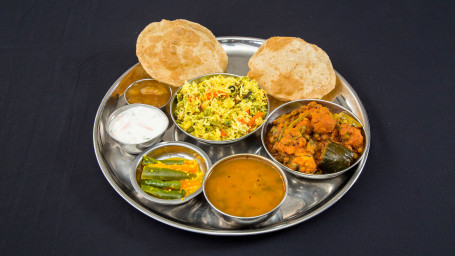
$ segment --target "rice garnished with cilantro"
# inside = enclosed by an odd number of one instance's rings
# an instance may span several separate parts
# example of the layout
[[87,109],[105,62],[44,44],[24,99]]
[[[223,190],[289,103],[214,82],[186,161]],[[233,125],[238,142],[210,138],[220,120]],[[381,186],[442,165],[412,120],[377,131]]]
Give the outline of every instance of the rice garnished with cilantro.
[[199,138],[218,141],[235,139],[244,136],[253,131],[263,123],[266,116],[268,107],[266,92],[260,88],[255,80],[251,80],[247,77],[229,77],[218,75],[209,78],[199,83],[194,82],[190,83],[186,82],[178,93],[176,107],[173,114],[177,124],[188,133]]

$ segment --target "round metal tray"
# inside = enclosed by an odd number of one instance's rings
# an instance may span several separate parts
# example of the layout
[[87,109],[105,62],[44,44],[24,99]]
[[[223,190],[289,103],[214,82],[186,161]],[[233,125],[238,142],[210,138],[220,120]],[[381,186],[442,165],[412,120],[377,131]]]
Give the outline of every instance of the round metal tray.
[[[123,152],[107,134],[105,128],[106,122],[110,114],[116,109],[126,104],[121,96],[128,85],[135,81],[149,77],[143,69],[140,64],[136,64],[118,78],[106,94],[101,103],[97,112],[94,124],[93,139],[95,153],[101,170],[112,187],[131,205],[151,218],[174,227],[193,232],[214,235],[226,235],[235,236],[259,234],[275,231],[290,227],[310,219],[328,208],[340,199],[353,185],[363,170],[368,156],[370,137],[370,127],[366,111],[354,90],[342,76],[337,73],[337,83],[335,89],[323,98],[338,104],[352,111],[364,124],[367,142],[364,155],[359,164],[351,170],[334,178],[322,180],[310,180],[286,173],[289,184],[288,197],[274,216],[265,222],[246,228],[239,228],[231,226],[223,221],[215,215],[201,194],[186,204],[175,206],[162,205],[148,202],[132,188],[129,177],[129,169],[136,156]],[[199,147],[207,153],[213,163],[226,156],[239,153],[247,153],[256,154],[268,157],[262,146],[259,131],[244,140],[226,145],[212,145],[199,142],[186,135],[171,124],[163,137],[163,141],[186,141]],[[229,63],[226,72],[241,75],[246,75],[248,71],[248,60],[257,50],[264,41],[263,39],[240,37],[217,37],[229,57]],[[270,102],[271,106],[270,111],[284,103],[272,98]],[[169,104],[166,108],[166,113],[169,117]]]

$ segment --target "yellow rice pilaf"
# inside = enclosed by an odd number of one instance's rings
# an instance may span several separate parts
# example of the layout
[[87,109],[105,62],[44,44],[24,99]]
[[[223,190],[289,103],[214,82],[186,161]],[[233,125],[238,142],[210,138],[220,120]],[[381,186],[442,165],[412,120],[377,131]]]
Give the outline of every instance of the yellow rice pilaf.
[[199,138],[218,141],[235,139],[244,136],[253,131],[263,123],[267,114],[268,104],[267,97],[267,93],[258,86],[257,82],[246,77],[236,77],[217,75],[200,82],[185,83],[177,95],[177,103],[173,114],[177,124],[188,133]]

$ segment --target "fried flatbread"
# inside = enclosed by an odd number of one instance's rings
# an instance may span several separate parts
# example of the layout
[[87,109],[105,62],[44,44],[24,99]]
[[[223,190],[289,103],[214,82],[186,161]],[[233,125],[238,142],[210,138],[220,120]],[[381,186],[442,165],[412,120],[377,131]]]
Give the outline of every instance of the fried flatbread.
[[153,78],[161,82],[177,87],[181,86],[185,81],[204,74],[213,73],[225,72],[228,61],[228,57],[221,45],[215,38],[211,31],[199,24],[185,20],[179,19],[172,21],[165,20],[149,24],[140,34],[137,39],[136,52],[139,61],[148,74]]
[[283,101],[312,98],[319,99],[335,88],[336,80],[336,76],[330,60],[327,54],[321,49],[315,45],[305,42],[303,39],[291,37],[272,37],[267,40],[250,59],[248,65],[250,69],[248,76],[258,82],[260,86],[272,96]]

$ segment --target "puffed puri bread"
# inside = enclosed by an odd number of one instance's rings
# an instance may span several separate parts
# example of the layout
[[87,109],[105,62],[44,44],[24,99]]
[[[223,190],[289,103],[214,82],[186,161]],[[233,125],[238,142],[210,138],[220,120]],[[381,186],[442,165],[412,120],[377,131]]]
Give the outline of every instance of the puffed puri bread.
[[181,19],[171,21],[163,19],[161,22],[155,22],[150,24],[142,31],[138,37],[136,47],[136,53],[139,60],[144,69],[152,78],[175,87],[181,86],[185,81],[204,74],[225,72],[228,62],[228,58],[226,53],[211,31],[199,24],[189,21]]
[[263,89],[269,94],[279,100],[287,101],[313,98],[318,100],[335,88],[336,82],[336,76],[330,60],[327,54],[316,45],[308,43],[302,39],[293,37],[272,37],[267,40],[250,59],[248,65],[250,69],[248,73],[249,77],[256,80]]

